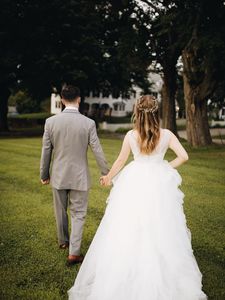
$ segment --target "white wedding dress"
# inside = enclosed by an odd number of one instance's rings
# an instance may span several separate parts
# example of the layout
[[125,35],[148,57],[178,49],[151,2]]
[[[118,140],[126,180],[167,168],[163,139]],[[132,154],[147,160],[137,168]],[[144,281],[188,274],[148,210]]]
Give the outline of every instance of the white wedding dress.
[[128,132],[129,143],[135,159],[127,165],[116,177],[108,199],[105,213],[79,271],[73,287],[68,292],[70,300],[203,300],[208,299],[202,290],[201,275],[192,250],[190,232],[187,227],[183,207],[183,194],[178,187],[181,183],[181,178],[179,174],[167,161],[163,160],[166,152],[171,134],[169,130],[161,129],[160,141],[152,154],[148,155],[141,155],[134,130]]

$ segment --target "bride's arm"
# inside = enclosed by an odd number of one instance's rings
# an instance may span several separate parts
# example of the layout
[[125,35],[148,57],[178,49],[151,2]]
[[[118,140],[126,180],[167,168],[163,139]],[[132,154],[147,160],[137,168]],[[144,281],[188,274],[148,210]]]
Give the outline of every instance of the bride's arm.
[[171,132],[171,136],[172,135],[169,142],[169,148],[174,151],[177,156],[175,159],[169,162],[172,167],[175,168],[176,168],[181,165],[188,160],[188,155],[186,151],[179,141],[177,137]]
[[126,162],[129,156],[130,152],[130,146],[128,138],[128,134],[127,133],[124,139],[120,153],[116,160],[113,164],[112,167],[109,172],[106,176],[102,176],[100,180],[101,180],[102,185],[110,185],[113,177],[118,174],[118,172],[122,169]]

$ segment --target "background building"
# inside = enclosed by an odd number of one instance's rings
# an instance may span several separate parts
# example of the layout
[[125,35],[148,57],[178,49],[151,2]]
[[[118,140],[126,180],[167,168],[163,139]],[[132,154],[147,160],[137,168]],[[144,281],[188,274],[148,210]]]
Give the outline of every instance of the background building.
[[[120,117],[124,117],[132,113],[135,101],[141,96],[142,90],[138,87],[134,85],[133,90],[127,98],[120,96],[118,98],[114,98],[111,94],[107,97],[102,95],[104,93],[94,94],[91,91],[88,96],[85,97],[84,104],[84,114],[88,116],[99,116],[100,118],[104,116]],[[162,79],[159,74],[155,73],[150,73],[149,78],[151,85],[151,92],[160,102],[161,100]],[[62,108],[60,95],[53,93],[51,96],[51,113],[54,114],[61,112]]]

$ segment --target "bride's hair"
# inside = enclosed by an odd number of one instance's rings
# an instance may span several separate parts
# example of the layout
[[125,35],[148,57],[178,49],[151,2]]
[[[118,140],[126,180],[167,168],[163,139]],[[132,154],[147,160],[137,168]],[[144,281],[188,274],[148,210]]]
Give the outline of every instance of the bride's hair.
[[158,143],[160,135],[159,121],[158,102],[153,95],[142,95],[137,101],[135,105],[133,117],[134,127],[138,133],[138,141],[141,149],[141,153],[148,154],[152,152],[156,147]]

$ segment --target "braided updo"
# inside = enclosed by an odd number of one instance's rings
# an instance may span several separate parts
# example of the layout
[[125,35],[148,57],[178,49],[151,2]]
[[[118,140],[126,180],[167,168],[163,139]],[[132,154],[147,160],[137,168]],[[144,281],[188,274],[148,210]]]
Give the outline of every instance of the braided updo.
[[160,136],[159,118],[158,107],[158,102],[153,95],[142,95],[137,101],[135,105],[134,113],[133,118],[134,123],[134,127],[137,131],[139,135],[139,142],[141,153],[148,154],[154,150],[158,143]]

